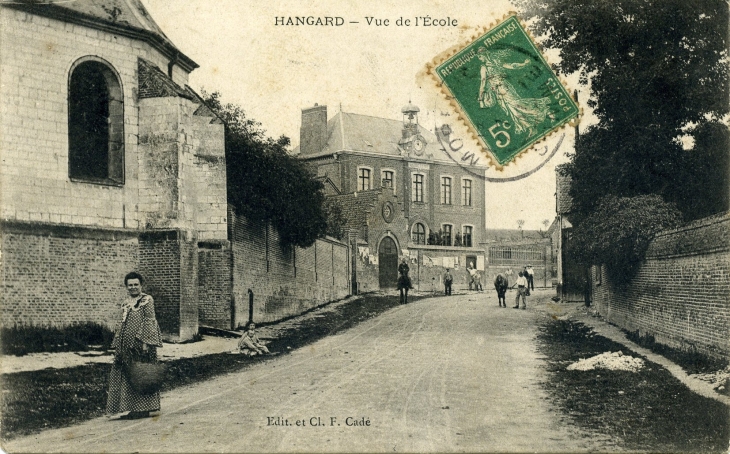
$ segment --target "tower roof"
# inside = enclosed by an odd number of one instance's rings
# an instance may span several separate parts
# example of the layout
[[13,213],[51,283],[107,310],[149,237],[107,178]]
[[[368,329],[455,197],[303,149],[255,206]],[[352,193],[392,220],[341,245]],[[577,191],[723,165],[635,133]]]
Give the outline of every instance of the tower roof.
[[2,7],[12,8],[24,11],[28,13],[98,29],[140,40],[145,41],[168,58],[176,60],[176,64],[189,72],[198,67],[197,63],[182,53],[168,38],[150,15],[140,0],[84,0],[65,2],[41,2],[33,1],[3,2]]
[[420,112],[420,109],[409,101],[409,103],[401,109],[402,114],[411,113],[416,113]]

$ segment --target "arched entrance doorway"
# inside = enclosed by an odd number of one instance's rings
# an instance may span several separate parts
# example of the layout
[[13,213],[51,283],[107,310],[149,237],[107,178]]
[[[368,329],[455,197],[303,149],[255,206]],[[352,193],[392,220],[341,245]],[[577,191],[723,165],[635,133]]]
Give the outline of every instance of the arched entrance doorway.
[[398,265],[398,249],[393,239],[389,237],[384,237],[380,244],[378,252],[379,274],[379,285],[381,289],[392,288],[396,287],[398,275],[397,269]]

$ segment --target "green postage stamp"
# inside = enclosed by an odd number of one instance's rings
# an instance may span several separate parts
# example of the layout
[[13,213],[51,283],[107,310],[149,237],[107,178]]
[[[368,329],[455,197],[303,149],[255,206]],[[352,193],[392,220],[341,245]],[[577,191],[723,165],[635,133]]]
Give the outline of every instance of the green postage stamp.
[[501,166],[507,163],[558,128],[578,117],[580,110],[559,79],[554,73],[516,16],[512,15],[456,53],[435,66],[435,74],[462,117],[478,138],[482,145]]

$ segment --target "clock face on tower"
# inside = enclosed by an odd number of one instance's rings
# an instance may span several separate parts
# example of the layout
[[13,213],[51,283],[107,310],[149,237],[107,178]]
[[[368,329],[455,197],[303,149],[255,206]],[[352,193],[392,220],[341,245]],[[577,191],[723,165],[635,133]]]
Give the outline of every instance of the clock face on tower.
[[415,154],[419,156],[422,155],[426,144],[425,138],[424,138],[420,135],[416,135],[412,143]]

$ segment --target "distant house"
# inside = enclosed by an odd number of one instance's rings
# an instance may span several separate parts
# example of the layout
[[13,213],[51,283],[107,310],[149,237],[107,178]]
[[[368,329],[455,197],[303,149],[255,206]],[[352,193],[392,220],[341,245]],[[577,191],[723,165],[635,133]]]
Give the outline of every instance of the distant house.
[[534,273],[534,286],[539,287],[552,287],[555,273],[551,234],[553,226],[546,231],[511,229],[487,229],[484,246],[487,253],[487,268],[485,273],[488,281],[493,282],[498,273],[506,276],[511,284],[517,279],[519,271],[523,270],[528,265],[532,266]]
[[478,162],[473,165],[460,165],[440,147],[436,135],[418,124],[419,107],[409,104],[401,110],[402,121],[339,111],[332,118],[328,118],[326,105],[303,109],[298,157],[308,163],[316,175],[326,180],[326,193],[343,208],[352,246],[357,253],[353,265],[353,285],[360,291],[394,287],[397,279],[397,267],[401,257],[409,260],[413,284],[428,290],[433,285],[439,288],[444,268],[456,269],[456,285],[466,285],[466,264],[484,269],[484,252],[481,244],[484,238],[486,214],[484,173],[487,167]]
[[587,289],[588,281],[587,269],[573,262],[567,255],[567,247],[570,241],[572,225],[569,220],[572,204],[572,200],[569,194],[571,180],[569,176],[561,174],[560,167],[556,171],[556,219],[553,225],[551,234],[554,253],[556,258],[557,280],[557,294],[563,301],[572,302],[586,302],[589,294]]

